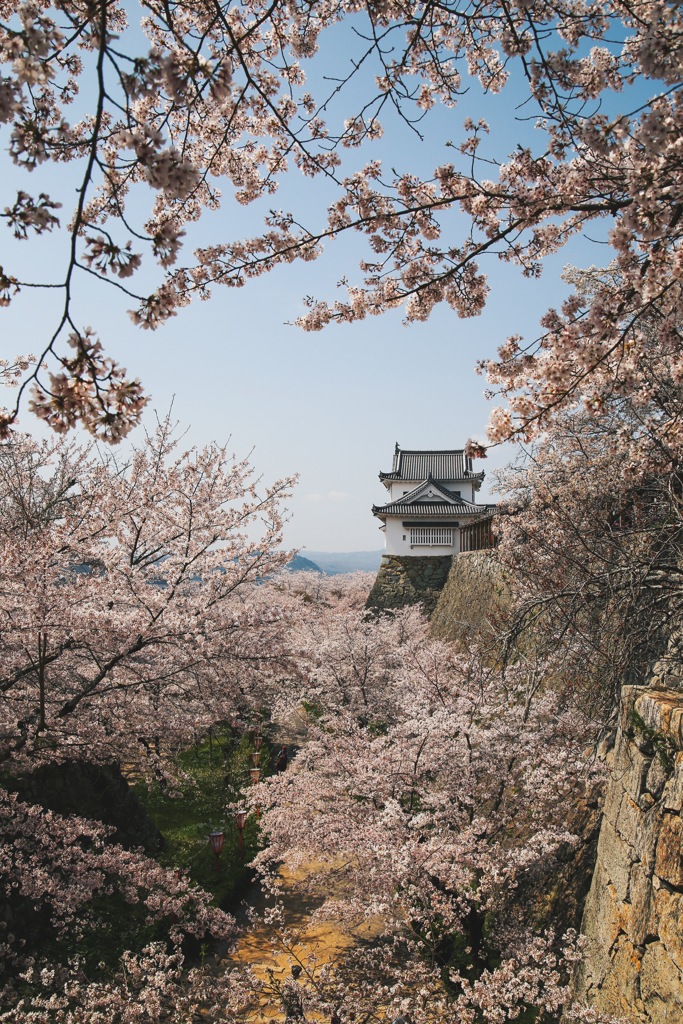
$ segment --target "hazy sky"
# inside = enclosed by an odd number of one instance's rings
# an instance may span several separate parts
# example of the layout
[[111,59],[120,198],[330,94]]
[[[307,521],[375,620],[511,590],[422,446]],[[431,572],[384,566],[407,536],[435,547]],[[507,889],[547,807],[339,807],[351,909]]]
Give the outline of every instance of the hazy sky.
[[[134,327],[125,313],[131,301],[87,277],[79,283],[82,323],[95,325],[112,354],[143,380],[157,410],[164,412],[174,400],[174,412],[195,444],[228,438],[239,456],[253,450],[252,461],[266,481],[297,472],[300,477],[285,538],[289,546],[317,550],[371,550],[383,546],[383,537],[369,509],[387,494],[377,478],[378,471],[390,469],[395,441],[407,448],[461,448],[469,436],[483,438],[490,407],[483,395],[486,384],[474,371],[475,360],[494,354],[497,346],[511,332],[536,337],[539,316],[567,291],[558,278],[564,264],[607,263],[605,248],[580,241],[548,263],[541,281],[525,281],[517,270],[488,257],[481,267],[491,271],[492,292],[483,317],[463,321],[445,307],[437,309],[428,323],[403,327],[401,312],[308,335],[286,324],[302,312],[304,295],[333,298],[335,282],[345,274],[358,281],[357,263],[366,253],[360,235],[333,243],[321,261],[287,266],[238,290],[217,288],[211,301],[194,303],[154,334]],[[399,170],[427,171],[454,158],[445,141],[458,138],[464,116],[492,115],[475,90],[455,111],[437,111],[431,118],[425,144],[400,122],[388,123],[385,139],[374,149],[348,157],[355,167],[366,158],[380,157]],[[29,292],[0,313],[1,355],[37,350],[56,317],[55,294]],[[63,250],[64,238],[59,235],[16,246],[3,239],[5,270],[20,277],[31,266],[42,265],[47,281]],[[227,196],[222,210],[208,217],[196,240],[225,240],[260,231],[259,210],[240,208]],[[503,159],[531,129],[515,121],[515,94],[499,97],[489,147]],[[325,187],[293,176],[280,194],[264,204],[297,212],[314,210],[325,199]],[[38,169],[30,181],[31,191],[73,188],[66,169]],[[511,453],[498,450],[483,466],[487,471],[508,460]],[[456,241],[465,223],[453,212],[451,234]],[[308,226],[324,223],[322,209],[308,218]],[[24,413],[21,426],[34,430],[32,418]],[[6,132],[0,139],[6,151]]]

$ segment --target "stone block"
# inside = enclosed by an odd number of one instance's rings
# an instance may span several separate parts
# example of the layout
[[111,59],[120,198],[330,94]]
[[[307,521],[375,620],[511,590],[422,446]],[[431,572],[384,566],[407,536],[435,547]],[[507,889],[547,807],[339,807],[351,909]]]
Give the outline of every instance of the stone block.
[[627,731],[631,728],[632,722],[632,714],[636,702],[640,696],[649,689],[644,686],[631,685],[622,687],[621,698],[619,724],[621,730]]
[[629,800],[624,791],[620,783],[612,776],[606,788],[603,810],[603,816],[616,830],[621,806],[623,800]]
[[654,900],[654,912],[657,923],[659,938],[678,971],[683,971],[683,894],[671,891],[663,887],[657,891]]
[[[683,788],[683,750],[679,749],[683,735],[683,694],[628,688],[622,718],[625,727],[617,731],[601,826],[596,869],[585,906],[582,929],[587,939],[587,954],[576,975],[576,996],[586,998],[595,1009],[640,1024],[683,1024]],[[633,734],[633,717],[629,715],[629,705],[634,707],[646,726]]]
[[683,707],[679,701],[679,705],[672,709],[669,727],[669,736],[673,744],[680,750],[683,748]]
[[597,859],[602,865],[606,876],[616,893],[617,900],[621,902],[627,900],[632,859],[631,849],[608,821],[603,820],[598,847]]
[[675,757],[675,761],[673,773],[664,787],[663,796],[663,808],[668,811],[680,812],[683,808],[683,752],[678,752]]
[[648,1018],[643,1014],[643,1006],[640,1000],[639,979],[640,953],[626,937],[622,937],[611,952],[610,965],[599,992],[591,1001],[596,1007],[604,1012],[620,1017],[625,1017],[630,1021],[646,1022]]
[[661,942],[651,942],[646,948],[642,958],[640,973],[640,993],[648,1019],[653,1024],[683,1024],[683,979],[680,971]]
[[665,785],[670,775],[670,769],[665,764],[661,756],[656,755],[653,759],[647,774],[645,785],[646,789],[651,795],[657,799],[661,796]]
[[656,850],[655,867],[655,874],[666,883],[679,887],[683,886],[683,822],[679,816],[670,814],[663,814]]
[[420,603],[426,615],[430,615],[434,610],[439,594],[447,579],[452,562],[452,556],[421,557],[417,556],[385,556],[382,560],[378,574],[365,606],[372,609],[390,609]]
[[640,818],[634,841],[633,849],[634,857],[652,871],[655,860],[662,814],[660,804],[654,803],[650,808],[641,810]]
[[612,752],[611,767],[617,773],[624,773],[632,765],[634,746],[632,730],[621,728],[617,730],[614,747]]
[[643,813],[638,804],[633,801],[628,794],[625,794],[621,802],[616,824],[616,830],[625,842],[631,847],[635,847],[636,843],[636,838],[640,829]]
[[682,747],[683,703],[683,695],[667,691],[648,690],[636,699],[634,705],[634,710],[643,720],[647,728],[653,732],[669,738],[678,746]]
[[664,695],[663,691],[646,690],[637,697],[633,705],[634,711],[643,721],[647,729],[653,732],[661,732],[666,726],[666,717],[667,705]]
[[[619,935],[630,927],[630,906],[628,915],[624,915],[624,899],[613,883],[610,870],[606,867],[604,853],[599,849],[592,884],[586,901],[581,928],[597,951],[609,951],[617,940]],[[623,883],[625,896],[628,890],[629,873],[627,869]]]
[[652,936],[657,934],[655,896],[652,885],[652,871],[642,864],[638,863],[633,865],[631,872],[629,890],[629,899],[631,907],[631,918],[629,935],[634,944],[642,947]]
[[633,801],[637,803],[645,788],[645,783],[651,764],[652,758],[646,755],[631,744],[629,748],[629,756],[623,759],[619,765],[615,764],[615,774],[618,778],[621,773],[620,781],[623,788]]

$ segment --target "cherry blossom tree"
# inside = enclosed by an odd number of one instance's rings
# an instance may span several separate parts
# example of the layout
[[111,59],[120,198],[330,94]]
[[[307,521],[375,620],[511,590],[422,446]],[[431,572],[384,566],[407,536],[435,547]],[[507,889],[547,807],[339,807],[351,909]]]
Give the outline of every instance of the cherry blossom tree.
[[617,455],[629,447],[629,430],[622,405],[596,419],[585,412],[558,416],[539,444],[530,447],[514,466],[501,473],[499,484],[506,496],[497,514],[498,556],[514,586],[506,623],[501,624],[511,652],[532,648],[540,652],[563,649],[562,685],[594,715],[596,730],[612,726],[622,685],[645,682],[656,658],[661,655],[680,610],[681,545],[680,482],[677,473],[662,473],[653,462],[651,473],[635,459],[628,463]]
[[[235,287],[280,264],[316,258],[324,243],[349,230],[365,237],[360,276],[338,302],[313,298],[300,323],[307,329],[371,316],[403,304],[408,320],[426,320],[436,303],[447,302],[460,317],[479,313],[489,289],[479,260],[492,253],[531,276],[576,233],[601,224],[615,253],[621,287],[604,282],[587,303],[579,291],[544,319],[544,336],[530,346],[513,336],[486,370],[509,404],[492,419],[492,440],[543,430],[556,409],[582,401],[596,413],[609,395],[639,388],[642,357],[652,353],[680,377],[681,10],[672,0],[500,1],[491,4],[340,0],[313,6],[292,0],[236,5],[198,1],[190,10],[169,2],[135,6],[7,2],[0,25],[0,115],[17,175],[51,162],[70,165],[77,198],[30,192],[28,182],[9,196],[2,216],[19,243],[66,223],[65,263],[52,280],[24,280],[7,261],[0,275],[0,298],[5,305],[39,284],[61,289],[64,309],[35,358],[25,356],[5,365],[8,378],[31,390],[33,409],[61,430],[80,420],[95,433],[116,440],[138,419],[145,400],[141,385],[106,355],[98,336],[82,327],[73,297],[79,275],[108,281],[128,296],[134,322],[154,329],[195,296],[206,298],[217,283]],[[428,132],[432,107],[454,108],[472,81],[490,96],[515,88],[530,137],[512,154],[490,152],[485,121],[467,117],[448,161],[426,176],[410,168],[386,169],[372,151],[361,167],[346,158],[379,138],[396,114],[419,134]],[[225,184],[242,204],[269,197],[292,169],[325,180],[335,192],[321,216],[272,209],[264,230],[246,239],[199,245],[190,261],[179,259],[184,239],[204,210],[217,209]],[[316,50],[347,27],[357,46],[327,84],[317,82]],[[2,416],[5,430],[16,416],[16,405]]]
[[176,872],[162,868],[151,858],[106,841],[113,828],[75,816],[64,817],[18,800],[16,796],[2,789],[0,796],[3,841],[0,850],[0,876],[7,891],[11,919],[5,920],[7,906],[3,910],[2,960],[4,972],[14,973],[36,963],[36,943],[30,941],[31,933],[39,930],[44,941],[50,935],[61,938],[67,935],[72,942],[103,926],[93,909],[95,899],[104,896],[111,900],[117,895],[130,905],[140,902],[145,908],[148,924],[165,921],[173,940],[178,944],[185,933],[203,938],[207,933],[227,937],[234,931],[234,920],[211,905],[209,895]]
[[[542,645],[542,622],[552,644],[563,642],[566,650],[568,679],[592,701],[598,721],[614,713],[622,683],[646,680],[653,661],[662,652],[680,608],[681,518],[680,444],[683,401],[675,365],[662,351],[657,339],[661,321],[655,304],[639,321],[644,340],[635,377],[616,350],[602,367],[612,382],[595,407],[569,408],[562,402],[546,421],[543,436],[525,450],[517,465],[500,474],[499,488],[506,497],[499,510],[500,555],[513,580],[518,612],[511,634],[528,628]],[[586,310],[608,290],[621,294],[625,282],[616,263],[606,269],[566,270],[564,277],[573,284]]]
[[[123,463],[94,447],[85,450],[66,440],[41,441],[17,433],[0,446],[0,665],[0,756],[3,772],[0,794],[0,883],[5,893],[0,928],[5,975],[0,981],[5,1020],[78,1020],[89,1004],[93,1022],[106,1006],[119,1006],[124,1020],[134,990],[141,989],[149,1020],[186,1019],[192,1006],[209,1005],[213,983],[201,973],[182,974],[184,936],[204,940],[233,935],[235,922],[183,876],[111,841],[112,828],[77,816],[63,817],[17,798],[12,786],[39,766],[69,761],[136,766],[142,773],[172,777],[171,753],[213,724],[255,713],[266,701],[286,660],[287,609],[274,607],[265,582],[289,557],[279,552],[284,506],[292,480],[263,486],[246,460],[238,461],[217,445],[182,452],[168,419]],[[102,975],[96,983],[84,963],[66,963],[59,947],[89,941],[102,926],[102,904],[137,908],[139,924],[163,939],[144,953],[129,952],[121,976]],[[241,1002],[238,987],[227,986],[221,1008]],[[37,952],[36,935],[49,945]],[[161,985],[158,972],[169,971]]]
[[331,1019],[381,1021],[406,1012],[416,1024],[458,1019],[492,1021],[512,1019],[531,1006],[549,1021],[572,1002],[566,984],[572,958],[579,954],[575,936],[559,937],[544,933],[534,912],[550,876],[556,885],[559,865],[580,840],[568,812],[599,784],[602,769],[589,750],[590,721],[552,685],[559,667],[546,655],[539,686],[538,667],[519,657],[503,674],[488,650],[463,650],[429,636],[428,624],[415,608],[373,617],[350,602],[345,608],[313,583],[297,633],[300,673],[292,694],[310,709],[309,735],[289,769],[252,788],[249,802],[260,807],[269,845],[257,859],[264,871],[284,860],[307,867],[300,885],[324,897],[317,916],[343,922],[351,931],[371,921],[378,935],[330,965],[301,952],[298,935],[271,912],[269,919],[282,946],[303,969],[293,984],[304,1007]]
[[424,636],[423,617],[417,608],[402,609],[394,616],[375,616],[366,610],[365,601],[375,578],[370,574],[358,574],[339,583],[334,580],[316,581],[312,588],[307,578],[299,581],[309,607],[304,607],[298,621],[295,638],[299,656],[299,676],[306,701],[320,709],[352,709],[358,714],[362,706],[370,716],[377,715],[384,702],[394,700],[393,681],[401,667],[407,650],[414,648],[415,636]]
[[257,674],[264,692],[269,667],[281,664],[284,617],[259,594],[259,583],[283,565],[287,555],[275,552],[281,541],[282,508],[291,480],[261,488],[248,462],[231,460],[226,450],[213,445],[203,450],[179,451],[166,420],[126,464],[119,465],[108,453],[87,452],[65,443],[36,442],[25,436],[14,437],[0,449],[0,483],[3,511],[0,585],[2,680],[2,761],[10,768],[81,757],[91,761],[139,761],[144,746],[153,752],[155,737],[163,736],[166,746],[188,741],[194,728],[203,729],[258,703]]
[[[96,622],[112,611],[100,597],[108,588],[122,603],[136,593],[148,612],[170,598],[174,567],[189,564],[176,598],[186,621],[198,605],[204,625],[193,636],[199,649],[191,665],[174,617],[160,645],[172,644],[176,672],[156,686],[169,661],[151,642],[139,664],[136,651],[101,689],[92,690],[104,728],[99,731],[87,709],[89,695],[52,727],[71,691],[58,674],[61,659],[45,660],[45,727],[40,729],[40,663],[17,682],[20,691],[32,682],[33,719],[21,730],[8,728],[9,764],[14,768],[80,753],[86,733],[94,732],[94,757],[132,756],[149,714],[173,738],[195,723],[201,699],[208,715],[224,714],[228,705],[249,711],[264,695],[280,710],[303,704],[308,719],[308,737],[288,769],[250,788],[248,803],[260,808],[268,846],[257,859],[267,878],[278,861],[308,862],[308,881],[319,871],[327,896],[318,912],[352,928],[369,919],[382,920],[376,942],[363,944],[331,965],[297,951],[297,934],[279,924],[277,909],[268,913],[274,940],[301,962],[302,974],[274,987],[246,972],[187,970],[179,943],[183,934],[229,934],[232,922],[208,905],[203,894],[148,859],[107,842],[107,828],[78,818],[63,819],[3,793],[0,871],[16,885],[13,898],[39,908],[57,935],[81,928],[87,936],[92,899],[112,895],[140,907],[147,920],[170,930],[171,947],[155,944],[124,955],[120,972],[93,978],[81,965],[42,962],[6,935],[6,951],[14,974],[5,987],[3,1024],[79,1021],[95,1024],[105,1011],[121,1021],[213,1020],[233,1023],[258,1019],[260,998],[286,998],[325,1020],[392,1021],[398,1013],[409,1013],[413,1024],[435,1024],[448,1019],[500,1022],[530,1011],[549,1022],[566,1010],[570,1019],[598,1020],[573,1007],[566,980],[581,943],[572,934],[552,936],[533,916],[550,873],[556,885],[559,867],[579,841],[569,809],[590,799],[602,769],[590,754],[591,722],[555,686],[564,652],[542,664],[518,657],[504,672],[489,648],[465,650],[429,636],[427,623],[416,609],[372,616],[364,609],[369,580],[348,582],[303,574],[262,579],[281,559],[264,560],[262,540],[238,570],[239,550],[208,546],[209,562],[190,559],[182,495],[192,494],[193,519],[201,509],[195,474],[186,469],[197,461],[198,453],[160,460],[161,440],[152,440],[141,456],[129,526],[112,536],[91,474],[110,481],[110,502],[121,501],[117,480],[131,480],[136,458],[127,470],[80,458],[62,441],[53,471],[20,475],[12,462],[4,463],[6,543],[59,529],[60,544],[52,543],[57,588],[90,611],[87,655],[101,642]],[[268,643],[268,657],[245,636],[211,639],[211,627],[231,621],[213,601],[222,593],[233,617],[260,623],[259,644]],[[43,468],[53,445],[11,449],[12,460]],[[147,570],[137,592],[130,571],[133,550]],[[243,669],[253,658],[260,675],[229,677],[232,659]],[[270,658],[282,649],[289,656],[275,658],[276,686],[269,681]],[[245,579],[224,577],[262,560]],[[76,563],[74,537],[89,539]],[[166,487],[162,512],[153,480]],[[224,670],[219,678],[209,671],[219,657]],[[85,673],[76,660],[76,687]],[[120,590],[114,575],[121,571],[126,583]],[[51,623],[47,651],[55,651]],[[78,522],[78,533],[66,529],[66,522]],[[214,481],[212,498],[225,493]],[[249,591],[254,572],[262,582]],[[123,548],[122,568],[113,549]]]

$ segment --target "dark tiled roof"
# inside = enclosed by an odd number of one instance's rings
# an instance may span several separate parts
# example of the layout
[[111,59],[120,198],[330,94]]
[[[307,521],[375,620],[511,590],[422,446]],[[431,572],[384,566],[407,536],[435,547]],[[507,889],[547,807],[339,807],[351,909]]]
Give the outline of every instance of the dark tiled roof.
[[472,514],[472,506],[465,507],[461,504],[454,505],[443,503],[430,503],[408,504],[394,502],[385,506],[373,506],[372,510],[374,515],[379,516],[390,515],[415,516],[432,518],[436,517],[452,519],[457,516],[468,515]]
[[425,495],[428,499],[436,491],[437,501],[440,495],[449,502],[460,500],[460,495],[457,495],[450,491],[430,476],[421,482],[414,488],[410,491],[403,494],[399,499],[394,499],[402,504],[409,504],[418,500]]
[[495,505],[476,505],[462,499],[457,499],[451,502],[406,502],[406,497],[383,506],[373,506],[372,511],[374,515],[381,517],[387,515],[449,518],[478,515],[491,512],[495,509]]
[[453,493],[429,476],[409,492],[383,506],[373,506],[373,514],[416,515],[448,515],[452,516],[477,514],[483,507],[474,504]]
[[394,456],[392,470],[388,473],[380,472],[380,480],[426,480],[430,475],[437,480],[446,480],[483,479],[484,472],[475,473],[467,468],[472,463],[465,459],[463,450],[424,451],[402,450],[397,446]]

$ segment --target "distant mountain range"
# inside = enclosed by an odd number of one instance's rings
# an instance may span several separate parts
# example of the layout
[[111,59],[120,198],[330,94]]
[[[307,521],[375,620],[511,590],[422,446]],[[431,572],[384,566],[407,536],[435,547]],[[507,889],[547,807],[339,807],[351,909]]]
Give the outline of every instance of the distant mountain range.
[[305,550],[305,557],[298,554],[290,565],[292,569],[302,571],[321,571],[329,575],[336,575],[360,571],[369,572],[377,572],[384,550],[372,551],[348,552],[326,552]]
[[292,559],[287,566],[287,570],[294,572],[322,572],[323,570],[315,563],[309,559],[297,554]]

